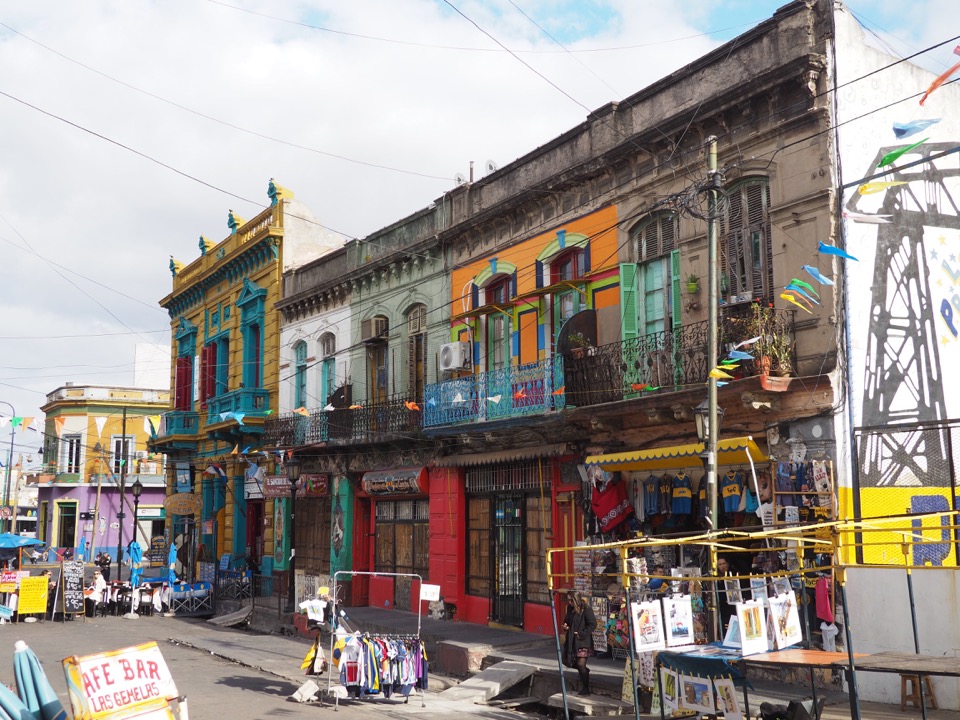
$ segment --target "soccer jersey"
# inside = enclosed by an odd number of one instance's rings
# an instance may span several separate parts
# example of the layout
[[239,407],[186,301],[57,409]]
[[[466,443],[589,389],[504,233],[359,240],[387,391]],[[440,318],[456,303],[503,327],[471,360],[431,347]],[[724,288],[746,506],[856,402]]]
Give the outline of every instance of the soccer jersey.
[[654,475],[650,475],[643,483],[643,502],[644,516],[648,517],[659,514],[660,510],[659,503],[659,478]]
[[690,476],[681,471],[672,478],[672,500],[671,509],[672,513],[678,515],[692,513],[692,484]]
[[733,513],[738,511],[740,507],[743,484],[742,477],[738,471],[729,470],[721,477],[720,484],[720,495],[722,502],[723,511],[727,513]]
[[775,481],[775,487],[777,494],[777,505],[782,507],[787,506],[797,506],[797,497],[793,494],[796,490],[791,463],[785,462],[779,462],[777,466]]

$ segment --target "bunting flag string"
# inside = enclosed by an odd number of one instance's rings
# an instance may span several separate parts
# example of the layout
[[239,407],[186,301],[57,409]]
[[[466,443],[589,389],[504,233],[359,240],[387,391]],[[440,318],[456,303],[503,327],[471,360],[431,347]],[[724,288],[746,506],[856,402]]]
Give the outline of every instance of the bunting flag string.
[[794,305],[811,314],[813,313],[805,306],[798,302],[794,296],[790,294],[785,293],[781,293],[780,298],[784,299]]
[[834,285],[834,281],[828,277],[821,274],[817,268],[809,265],[803,265],[802,268],[816,280],[824,285]]
[[823,254],[833,255],[850,260],[857,261],[857,258],[849,254],[845,251],[832,245],[827,244],[820,241],[818,244],[818,251]]

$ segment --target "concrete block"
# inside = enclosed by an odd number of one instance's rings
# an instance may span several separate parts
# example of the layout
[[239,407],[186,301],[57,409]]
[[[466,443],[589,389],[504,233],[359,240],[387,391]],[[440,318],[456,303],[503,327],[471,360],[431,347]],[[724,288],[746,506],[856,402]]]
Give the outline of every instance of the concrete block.
[[437,646],[436,663],[437,667],[436,672],[455,677],[466,677],[475,673],[480,672],[483,658],[492,653],[493,649],[490,645],[450,641],[440,641]]

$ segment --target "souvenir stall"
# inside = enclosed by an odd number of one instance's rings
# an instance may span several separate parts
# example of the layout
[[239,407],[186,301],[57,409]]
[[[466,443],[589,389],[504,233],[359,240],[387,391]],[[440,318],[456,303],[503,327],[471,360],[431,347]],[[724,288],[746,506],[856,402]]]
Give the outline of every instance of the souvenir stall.
[[[749,699],[744,681],[746,667],[797,670],[808,674],[813,697],[808,712],[817,718],[819,706],[814,671],[842,672],[850,690],[851,717],[860,718],[856,671],[899,673],[915,676],[922,707],[925,675],[960,676],[960,662],[955,658],[921,655],[917,629],[918,623],[911,601],[911,618],[916,654],[888,653],[856,655],[853,650],[845,583],[846,569],[854,566],[855,548],[886,553],[902,552],[907,587],[912,595],[911,571],[929,569],[927,565],[911,564],[915,548],[940,540],[943,528],[956,529],[956,511],[854,521],[837,521],[751,530],[730,529],[681,537],[639,539],[577,548],[582,552],[618,552],[625,568],[621,579],[630,621],[626,624],[632,650],[627,665],[637,708],[642,688],[650,692],[652,711],[664,717],[674,710],[724,714],[726,720],[750,717]],[[634,557],[655,555],[663,560],[668,549],[683,554],[748,553],[755,558],[750,572],[742,575],[669,575],[649,567],[634,574]],[[733,607],[722,637],[709,644],[697,639],[695,594],[700,587],[709,588]],[[825,618],[817,636],[801,601],[810,578],[816,578],[816,615]],[[566,550],[558,547],[547,551],[547,565],[552,597],[562,576],[553,572],[554,554]],[[562,662],[560,634],[556,634],[558,662]],[[843,651],[836,651],[836,638],[843,633]]]
[[333,688],[333,672],[328,674],[327,695],[335,696],[335,709],[339,708],[341,696],[359,700],[372,700],[378,697],[387,698],[402,694],[405,703],[416,690],[420,690],[421,706],[425,707],[425,691],[428,685],[428,668],[426,651],[420,636],[422,604],[425,600],[422,593],[417,604],[417,630],[416,635],[372,633],[346,627],[337,609],[338,585],[342,576],[382,576],[402,578],[423,587],[421,575],[398,573],[376,573],[361,571],[337,571],[333,577],[333,587],[329,602],[331,625],[330,660],[339,677],[339,687]]

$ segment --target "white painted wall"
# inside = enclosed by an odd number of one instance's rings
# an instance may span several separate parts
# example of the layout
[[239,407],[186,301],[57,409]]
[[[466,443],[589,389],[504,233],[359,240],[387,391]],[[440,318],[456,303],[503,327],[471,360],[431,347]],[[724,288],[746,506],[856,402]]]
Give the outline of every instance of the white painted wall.
[[307,344],[308,350],[307,389],[308,409],[313,410],[323,408],[319,392],[321,377],[320,361],[322,357],[319,338],[330,331],[336,338],[336,386],[341,386],[349,375],[350,342],[350,306],[346,305],[285,325],[281,330],[281,365],[279,375],[280,413],[293,411],[295,388],[294,382],[295,362],[294,345],[303,339]]

